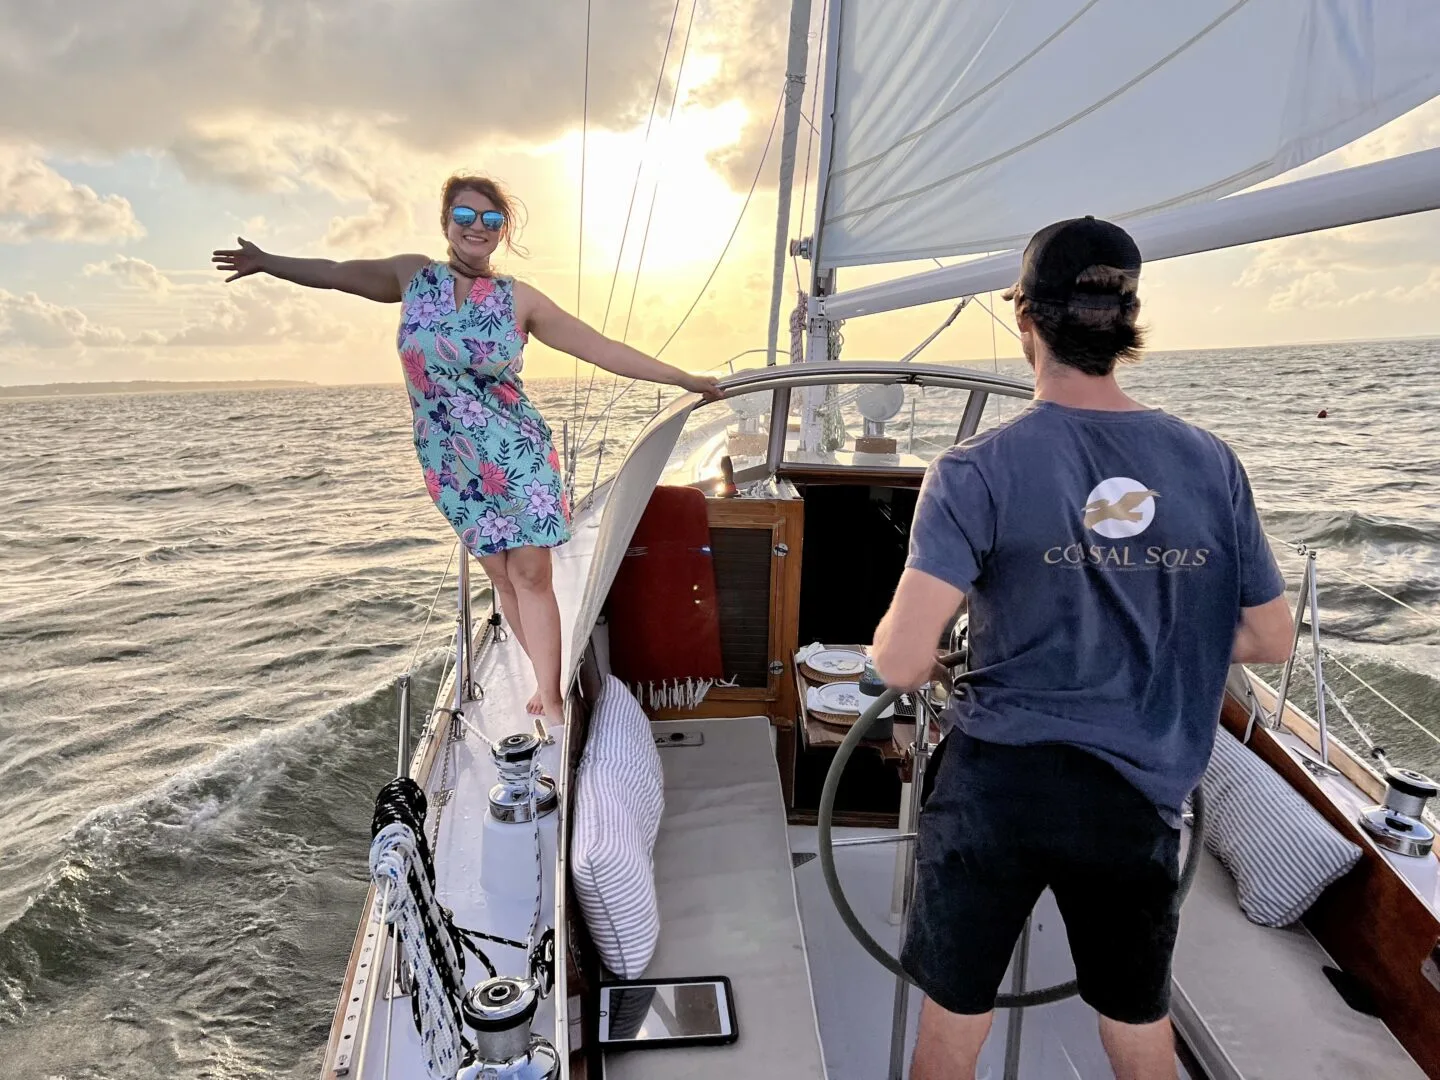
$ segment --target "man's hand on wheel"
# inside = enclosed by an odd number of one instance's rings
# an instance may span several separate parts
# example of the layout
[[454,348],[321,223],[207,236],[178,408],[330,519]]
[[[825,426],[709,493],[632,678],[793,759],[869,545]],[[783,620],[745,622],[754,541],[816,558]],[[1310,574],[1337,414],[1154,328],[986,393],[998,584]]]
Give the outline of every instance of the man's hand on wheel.
[[931,674],[931,678],[943,685],[948,693],[953,693],[953,677],[950,669],[939,662],[942,658],[949,654],[943,649],[937,649],[935,653],[936,661]]

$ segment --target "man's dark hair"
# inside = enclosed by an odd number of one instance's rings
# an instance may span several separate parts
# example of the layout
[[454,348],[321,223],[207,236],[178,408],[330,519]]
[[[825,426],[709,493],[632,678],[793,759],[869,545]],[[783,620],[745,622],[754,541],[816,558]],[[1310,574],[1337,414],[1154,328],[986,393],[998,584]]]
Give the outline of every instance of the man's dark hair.
[[1027,315],[1057,361],[1092,376],[1110,375],[1117,362],[1137,361],[1144,346],[1144,331],[1139,325],[1138,273],[1107,266],[1091,266],[1079,275],[1070,302],[1063,303],[1019,297],[1018,311]]

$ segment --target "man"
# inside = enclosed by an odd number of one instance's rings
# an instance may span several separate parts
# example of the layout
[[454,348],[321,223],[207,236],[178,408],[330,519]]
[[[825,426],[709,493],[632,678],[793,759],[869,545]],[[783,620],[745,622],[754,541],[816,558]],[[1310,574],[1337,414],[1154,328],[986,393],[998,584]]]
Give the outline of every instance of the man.
[[912,526],[910,554],[890,609],[875,633],[874,662],[888,685],[912,689],[929,678],[939,637],[962,603],[968,603],[972,672],[951,703],[952,726],[920,824],[916,895],[901,961],[926,995],[911,1080],[972,1079],[1002,977],[1024,922],[1045,886],[1052,888],[1066,925],[1082,997],[1100,1014],[1100,1035],[1119,1080],[1160,1080],[1177,1075],[1168,1013],[1171,957],[1178,923],[1178,848],[1181,807],[1208,763],[1230,663],[1280,662],[1291,648],[1292,628],[1282,581],[1257,517],[1246,473],[1221,439],[1128,397],[1114,378],[1115,365],[1139,356],[1139,249],[1120,227],[1088,217],[1053,223],[1030,240],[1011,300],[1035,382],[1034,404],[1019,416],[946,452],[927,472]]

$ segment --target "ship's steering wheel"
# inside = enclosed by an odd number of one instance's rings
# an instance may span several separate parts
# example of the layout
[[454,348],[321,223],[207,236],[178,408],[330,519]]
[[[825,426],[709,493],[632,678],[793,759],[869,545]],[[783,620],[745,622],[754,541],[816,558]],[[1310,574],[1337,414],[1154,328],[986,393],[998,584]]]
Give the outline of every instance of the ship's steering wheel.
[[[913,983],[896,958],[883,948],[865,929],[846,898],[836,869],[832,836],[834,805],[841,777],[851,755],[880,714],[898,698],[900,691],[888,689],[866,709],[852,727],[837,750],[823,786],[818,815],[818,854],[827,888],[842,920],[858,942],[875,960],[892,973]],[[1204,805],[1201,788],[1197,786],[1192,797],[1193,822],[1179,884],[1181,903],[1188,894],[1198,869],[1205,828]],[[1078,983],[1073,979],[1065,983],[1015,994],[998,994],[995,1003],[996,1008],[1023,1008],[1057,1002],[1078,993]],[[965,655],[964,650],[940,657],[939,665],[948,669],[960,663]],[[923,737],[924,718],[917,715],[917,736]]]

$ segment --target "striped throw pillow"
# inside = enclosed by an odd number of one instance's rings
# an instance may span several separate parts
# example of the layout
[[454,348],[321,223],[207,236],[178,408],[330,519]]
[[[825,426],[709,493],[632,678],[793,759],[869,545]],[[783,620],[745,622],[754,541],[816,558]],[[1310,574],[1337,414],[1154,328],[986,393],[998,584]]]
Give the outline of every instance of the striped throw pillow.
[[606,967],[617,977],[627,979],[640,978],[654,953],[659,935],[659,911],[654,879],[653,854],[663,807],[663,769],[647,718],[637,701],[619,680],[608,675],[591,718],[587,743],[578,769],[571,850],[571,873],[577,900],[597,949]]
[[1203,782],[1206,810],[1205,847],[1220,860],[1234,878],[1242,911],[1252,922],[1273,927],[1285,927],[1299,919],[1325,888],[1348,872],[1360,860],[1363,850],[1338,833],[1302,796],[1250,750],[1221,727]]

